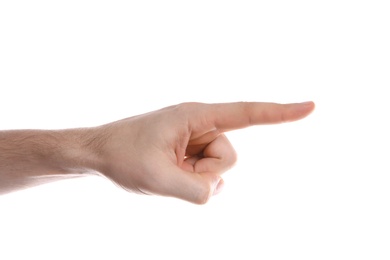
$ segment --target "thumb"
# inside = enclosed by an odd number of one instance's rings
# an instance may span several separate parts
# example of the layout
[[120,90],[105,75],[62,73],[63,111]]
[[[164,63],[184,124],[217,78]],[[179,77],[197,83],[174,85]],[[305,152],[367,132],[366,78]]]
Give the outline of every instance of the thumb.
[[168,172],[164,175],[169,178],[165,178],[164,185],[163,184],[164,190],[161,192],[165,195],[174,197],[188,201],[199,205],[204,204],[209,200],[211,196],[218,194],[222,190],[224,182],[222,178],[218,174],[206,172],[202,173],[190,172],[184,170],[176,166],[173,166],[169,168],[165,168]]

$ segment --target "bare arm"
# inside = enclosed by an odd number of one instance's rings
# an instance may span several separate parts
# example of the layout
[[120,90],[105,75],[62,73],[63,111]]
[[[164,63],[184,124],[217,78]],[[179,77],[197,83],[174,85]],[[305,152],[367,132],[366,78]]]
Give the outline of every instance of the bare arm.
[[94,128],[87,128],[83,129],[55,130],[22,130],[0,131],[0,194],[9,192],[61,179],[78,177],[89,173],[93,173],[94,149],[93,145],[95,132]]
[[236,156],[233,148],[223,132],[261,124],[274,124],[298,120],[308,115],[315,108],[312,102],[297,104],[251,103],[238,102],[240,103],[216,104],[187,103],[169,107],[160,110],[110,123],[100,127],[62,130],[26,130],[0,131],[0,194],[56,180],[92,174],[102,174],[124,189],[133,192],[145,194],[154,194],[175,197],[199,204],[205,203],[214,194],[219,193],[223,185],[221,174],[233,166]]

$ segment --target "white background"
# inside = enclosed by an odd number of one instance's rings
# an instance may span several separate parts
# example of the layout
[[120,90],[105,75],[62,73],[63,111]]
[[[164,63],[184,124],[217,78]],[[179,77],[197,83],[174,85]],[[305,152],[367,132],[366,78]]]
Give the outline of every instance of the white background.
[[214,102],[247,101],[288,102],[316,101],[316,111],[304,120],[295,123],[273,126],[260,126],[229,133],[228,137],[236,148],[239,158],[237,165],[225,175],[225,190],[202,207],[170,198],[140,196],[124,192],[105,179],[94,177],[54,183],[0,197],[0,259],[226,259],[390,259],[390,251],[389,103],[390,71],[390,9],[385,1],[168,1],[0,1],[0,129],[40,128],[47,129],[94,126],[185,101]]

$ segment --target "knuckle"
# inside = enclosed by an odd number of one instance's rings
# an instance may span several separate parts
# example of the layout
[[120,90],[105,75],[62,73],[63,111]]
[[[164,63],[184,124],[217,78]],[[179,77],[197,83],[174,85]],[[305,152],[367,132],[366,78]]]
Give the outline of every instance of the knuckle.
[[179,111],[183,111],[185,112],[192,111],[198,108],[201,104],[202,103],[192,102],[183,102],[185,103],[181,103],[175,106],[175,109]]
[[197,110],[199,110],[200,104],[201,103],[191,102],[185,102],[187,103],[182,103],[172,106],[169,111],[170,111],[175,118],[179,118],[184,119],[188,118],[188,116],[192,114]]

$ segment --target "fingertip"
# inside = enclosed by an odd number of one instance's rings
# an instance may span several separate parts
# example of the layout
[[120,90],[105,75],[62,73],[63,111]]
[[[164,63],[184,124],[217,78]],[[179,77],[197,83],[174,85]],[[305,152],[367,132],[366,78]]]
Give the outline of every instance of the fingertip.
[[303,109],[307,114],[307,115],[311,113],[315,108],[315,103],[312,101],[305,101],[307,102],[302,102],[301,105]]
[[213,195],[219,193],[222,188],[223,182],[221,183],[222,178],[217,174],[209,172],[204,172],[200,173],[194,172],[188,172],[178,168],[173,167],[170,172],[175,174],[166,175],[172,177],[168,179],[170,180],[165,179],[163,187],[164,187],[159,194],[178,198],[196,204],[201,205],[206,204]]
[[214,190],[213,195],[214,196],[218,194],[223,190],[224,184],[224,180],[221,178],[217,184]]
[[195,198],[194,203],[200,205],[206,204],[211,198],[213,196],[219,194],[222,190],[224,185],[224,181],[223,180],[220,176],[211,174],[209,173],[205,173],[201,175],[203,175],[204,181],[202,187],[199,187],[197,195]]
[[315,103],[312,101],[308,101],[300,103],[301,105],[309,109],[313,110],[315,107]]
[[290,122],[302,119],[306,117],[313,112],[313,111],[315,107],[315,103],[312,101],[306,101],[306,102],[291,104],[290,109],[291,107],[290,113],[285,114],[283,120],[284,118],[283,122]]

